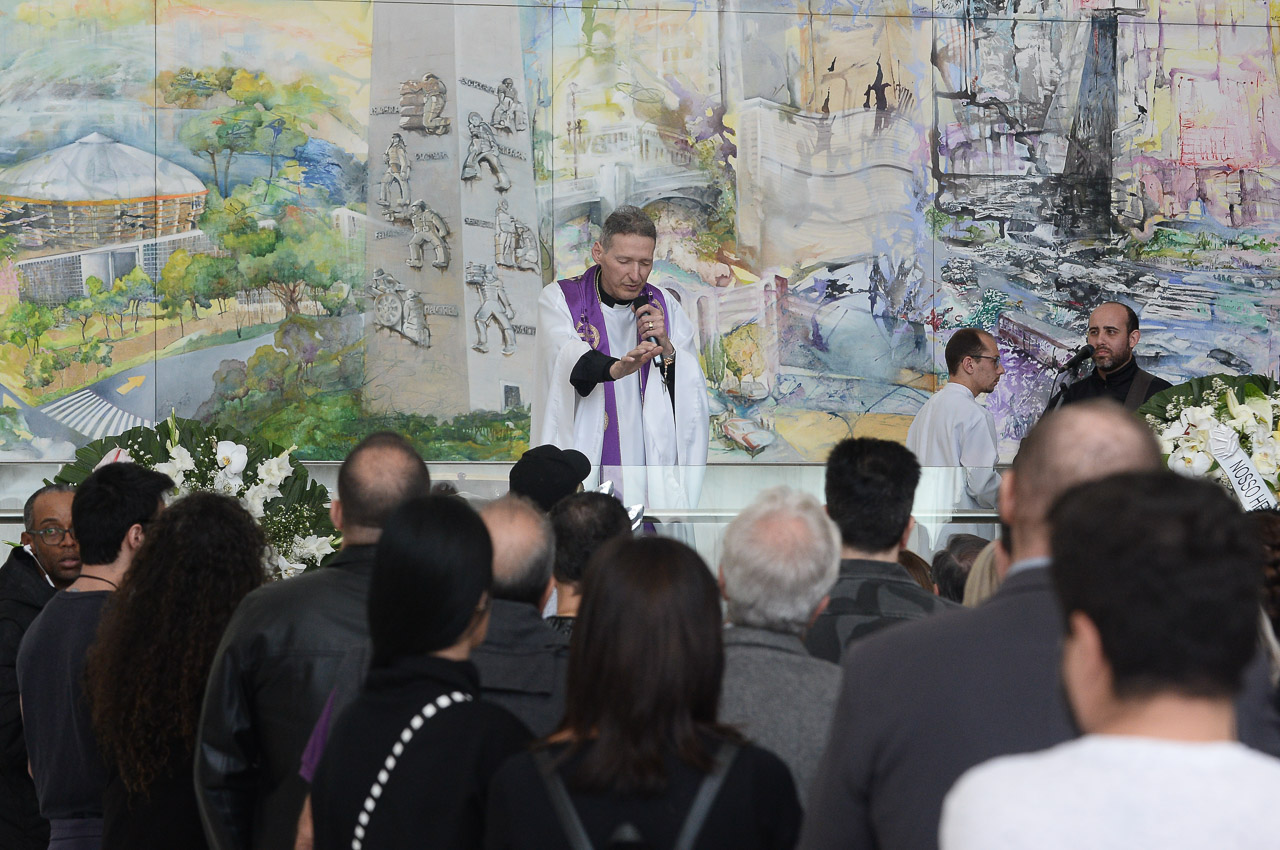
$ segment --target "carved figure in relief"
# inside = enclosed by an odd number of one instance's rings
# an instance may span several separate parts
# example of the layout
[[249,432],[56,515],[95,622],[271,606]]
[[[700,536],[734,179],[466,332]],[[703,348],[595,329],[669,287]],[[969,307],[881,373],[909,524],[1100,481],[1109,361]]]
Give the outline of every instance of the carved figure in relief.
[[374,273],[369,288],[374,300],[374,318],[377,325],[400,334],[416,345],[427,348],[431,347],[431,335],[424,304],[419,294],[405,285],[379,267]]
[[477,333],[477,343],[472,346],[473,350],[482,353],[488,353],[488,324],[496,321],[503,340],[502,354],[509,356],[516,352],[516,339],[512,321],[515,316],[515,311],[509,300],[503,283],[496,275],[495,267],[484,264],[468,262],[466,266],[465,282],[476,288],[482,303],[473,317]]
[[[384,163],[386,167],[380,182],[378,205],[389,208],[383,212],[383,217],[390,221],[406,217],[403,210],[407,205],[411,195],[409,179],[412,168],[406,145],[401,134],[393,132],[390,143],[384,152]],[[397,196],[393,201],[391,195],[392,186]]]
[[496,180],[496,191],[504,192],[510,189],[512,184],[501,163],[498,146],[493,129],[477,112],[471,112],[468,116],[468,130],[470,137],[468,153],[461,172],[461,180],[473,180],[480,176],[479,164],[483,163],[489,168]]
[[450,119],[442,117],[447,97],[447,87],[435,74],[426,74],[421,81],[410,80],[401,84],[400,111],[399,126],[403,129],[433,135],[444,135],[450,131]]
[[412,203],[410,219],[414,232],[409,244],[410,256],[406,262],[411,268],[422,269],[424,254],[424,245],[430,245],[434,251],[435,259],[431,264],[436,268],[443,270],[448,268],[450,261],[449,247],[446,238],[450,233],[448,225],[440,215],[429,207],[423,199]]
[[538,250],[532,229],[516,219],[509,212],[508,202],[505,198],[500,201],[495,213],[496,228],[495,239],[495,247],[496,263],[501,266],[525,270],[539,270]]
[[495,130],[502,130],[508,133],[525,130],[527,126],[527,114],[519,99],[517,90],[512,78],[504,78],[497,94],[498,102],[492,113],[491,124]]

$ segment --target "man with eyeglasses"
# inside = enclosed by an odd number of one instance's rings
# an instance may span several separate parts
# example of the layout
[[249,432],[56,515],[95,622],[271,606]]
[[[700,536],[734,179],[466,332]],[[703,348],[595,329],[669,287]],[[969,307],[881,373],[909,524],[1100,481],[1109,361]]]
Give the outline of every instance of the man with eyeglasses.
[[[998,439],[993,415],[976,397],[994,391],[1004,372],[996,339],[975,327],[956,330],[945,347],[945,360],[949,373],[949,381],[923,405],[910,426],[906,443],[923,467],[942,467],[954,470],[953,483],[939,494],[939,499],[954,509],[988,509],[996,506],[1000,477],[994,468],[998,460]],[[937,545],[945,545],[945,539],[937,539]],[[991,533],[979,535],[990,538]]]
[[25,632],[57,590],[67,587],[78,577],[81,565],[78,544],[71,530],[71,506],[75,491],[70,485],[56,484],[40,488],[24,503],[21,545],[13,547],[0,572],[0,753],[0,847],[16,850],[42,850],[48,845],[49,825],[39,814],[34,785],[28,772],[16,673],[17,652]]

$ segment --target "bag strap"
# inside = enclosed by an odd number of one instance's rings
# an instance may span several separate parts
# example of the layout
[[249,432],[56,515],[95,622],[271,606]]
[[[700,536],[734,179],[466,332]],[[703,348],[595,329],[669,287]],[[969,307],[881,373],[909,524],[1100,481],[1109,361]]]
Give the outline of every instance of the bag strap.
[[1136,372],[1126,396],[1123,407],[1130,412],[1136,411],[1146,400],[1147,392],[1155,376],[1139,368]]
[[739,750],[739,746],[732,742],[726,741],[721,744],[716,754],[713,767],[701,783],[672,850],[691,850],[701,830],[728,771]]
[[585,829],[574,807],[562,780],[547,750],[536,750],[533,754],[533,758],[546,787],[554,810],[572,850],[594,850]]
[[401,732],[384,762],[384,768],[380,770],[363,803],[362,809],[359,814],[350,846],[352,850],[362,850],[363,843],[368,825],[371,820],[381,796],[407,745],[424,723],[453,705],[473,701],[473,695],[456,691],[440,695],[434,700],[425,704],[419,712],[415,713]]

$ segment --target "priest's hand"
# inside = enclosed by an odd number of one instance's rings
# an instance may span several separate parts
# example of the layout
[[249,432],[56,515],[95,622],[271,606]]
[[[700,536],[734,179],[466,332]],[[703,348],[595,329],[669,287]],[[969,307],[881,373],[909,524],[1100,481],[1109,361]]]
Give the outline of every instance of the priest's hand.
[[661,352],[663,348],[648,341],[641,341],[639,345],[611,365],[609,370],[609,374],[612,380],[618,380],[637,371]]
[[636,311],[636,321],[639,338],[643,340],[656,339],[661,348],[663,354],[670,355],[673,349],[667,337],[664,316],[661,310],[651,301]]

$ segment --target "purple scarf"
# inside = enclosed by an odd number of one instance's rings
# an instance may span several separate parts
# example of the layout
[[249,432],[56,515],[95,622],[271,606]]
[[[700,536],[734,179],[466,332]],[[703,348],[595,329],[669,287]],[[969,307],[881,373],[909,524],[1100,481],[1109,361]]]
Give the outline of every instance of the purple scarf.
[[[564,295],[579,337],[596,351],[611,356],[598,285],[600,266],[595,264],[581,276],[557,281]],[[605,395],[605,431],[600,464],[604,466],[621,466],[620,442],[614,382],[607,381],[603,383]],[[667,306],[661,289],[647,283],[642,291],[666,318]],[[640,371],[642,401],[646,389],[650,363]],[[640,342],[638,330],[635,342]]]

